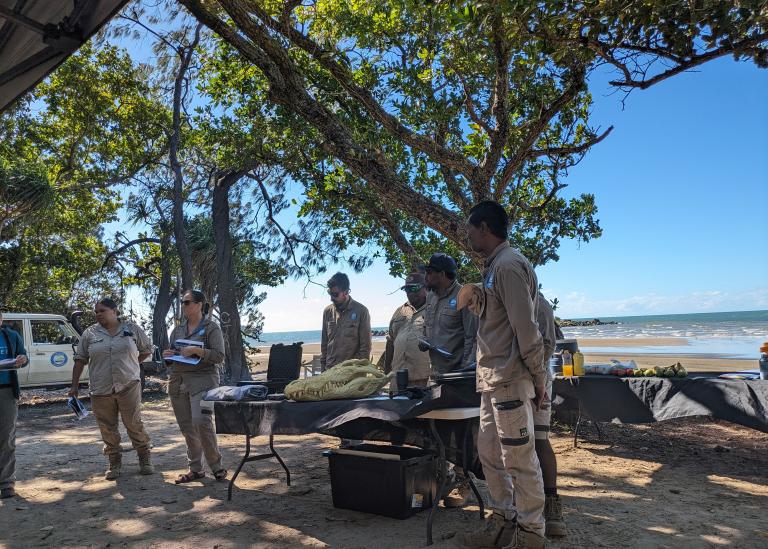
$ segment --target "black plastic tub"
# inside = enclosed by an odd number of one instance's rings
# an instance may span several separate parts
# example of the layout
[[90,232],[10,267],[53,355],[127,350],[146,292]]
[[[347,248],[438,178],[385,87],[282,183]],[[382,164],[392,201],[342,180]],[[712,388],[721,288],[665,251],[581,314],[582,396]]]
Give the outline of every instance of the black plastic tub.
[[437,490],[436,455],[417,448],[368,444],[360,444],[347,449],[329,450],[323,453],[328,456],[334,507],[365,512],[398,519],[405,519],[424,509],[430,508]]

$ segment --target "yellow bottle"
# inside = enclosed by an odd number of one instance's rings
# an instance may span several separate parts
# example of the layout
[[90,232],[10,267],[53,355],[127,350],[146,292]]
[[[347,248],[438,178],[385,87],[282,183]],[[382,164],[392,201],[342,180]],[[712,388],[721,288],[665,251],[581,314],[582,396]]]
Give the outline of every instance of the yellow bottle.
[[577,350],[573,355],[573,372],[575,376],[581,376],[585,375],[584,364],[584,357],[582,353]]
[[572,356],[570,352],[565,349],[562,353],[563,363],[563,376],[568,377],[572,377],[574,374],[573,362],[572,361]]

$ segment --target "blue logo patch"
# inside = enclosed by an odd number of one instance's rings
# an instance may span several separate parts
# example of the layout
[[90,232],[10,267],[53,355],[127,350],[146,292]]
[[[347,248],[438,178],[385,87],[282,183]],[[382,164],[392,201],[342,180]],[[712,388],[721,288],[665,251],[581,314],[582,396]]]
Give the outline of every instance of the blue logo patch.
[[51,364],[57,368],[63,367],[68,361],[68,358],[65,352],[56,352],[51,355],[50,360]]
[[492,272],[488,277],[485,282],[485,286],[487,289],[491,289],[493,286],[493,284],[494,276]]
[[351,315],[351,320],[353,320],[353,321],[357,319],[357,313],[355,312],[354,311]]
[[456,309],[457,307],[457,299],[455,298],[453,298],[449,301],[449,305],[452,309]]

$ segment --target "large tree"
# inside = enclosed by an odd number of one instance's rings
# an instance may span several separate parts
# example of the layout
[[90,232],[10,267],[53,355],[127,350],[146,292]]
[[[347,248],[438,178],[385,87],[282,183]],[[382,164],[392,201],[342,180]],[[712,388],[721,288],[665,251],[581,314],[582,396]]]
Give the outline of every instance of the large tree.
[[612,69],[618,74],[610,84],[623,91],[648,87],[712,59],[728,55],[766,66],[766,10],[762,3],[569,0],[491,2],[398,0],[385,2],[338,1],[180,0],[194,15],[236,50],[247,67],[233,83],[233,93],[246,89],[245,76],[263,82],[266,98],[305,126],[306,141],[318,147],[304,149],[311,170],[303,213],[321,217],[333,227],[346,224],[351,234],[378,240],[394,264],[416,263],[429,243],[448,240],[458,250],[469,254],[464,219],[471,204],[488,197],[504,203],[513,218],[512,240],[538,265],[555,258],[562,238],[588,240],[601,234],[594,197],[587,192],[567,199],[562,196],[568,170],[612,131],[589,124],[589,77],[597,70]]
[[114,292],[110,273],[100,270],[106,250],[103,240],[103,224],[114,219],[121,201],[114,187],[142,169],[160,153],[165,112],[158,106],[142,68],[133,64],[129,56],[119,48],[86,46],[66,62],[28,98],[0,117],[0,162],[16,166],[20,174],[38,174],[28,182],[42,189],[46,184],[44,214],[33,218],[19,217],[11,232],[4,230],[0,266],[5,284],[1,298],[8,308],[40,312],[62,311],[84,299],[91,300],[95,295]]

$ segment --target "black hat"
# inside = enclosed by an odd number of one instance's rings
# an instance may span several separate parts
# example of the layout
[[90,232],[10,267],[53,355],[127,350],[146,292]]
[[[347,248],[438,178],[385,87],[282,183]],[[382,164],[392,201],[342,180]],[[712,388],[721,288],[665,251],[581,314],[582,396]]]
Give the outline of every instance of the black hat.
[[400,289],[404,289],[408,286],[417,285],[425,285],[425,278],[423,274],[418,272],[415,272],[408,275],[405,280],[405,284]]
[[435,253],[430,258],[429,263],[426,265],[426,269],[429,269],[448,273],[455,274],[457,270],[457,265],[454,259],[450,256],[444,253]]

